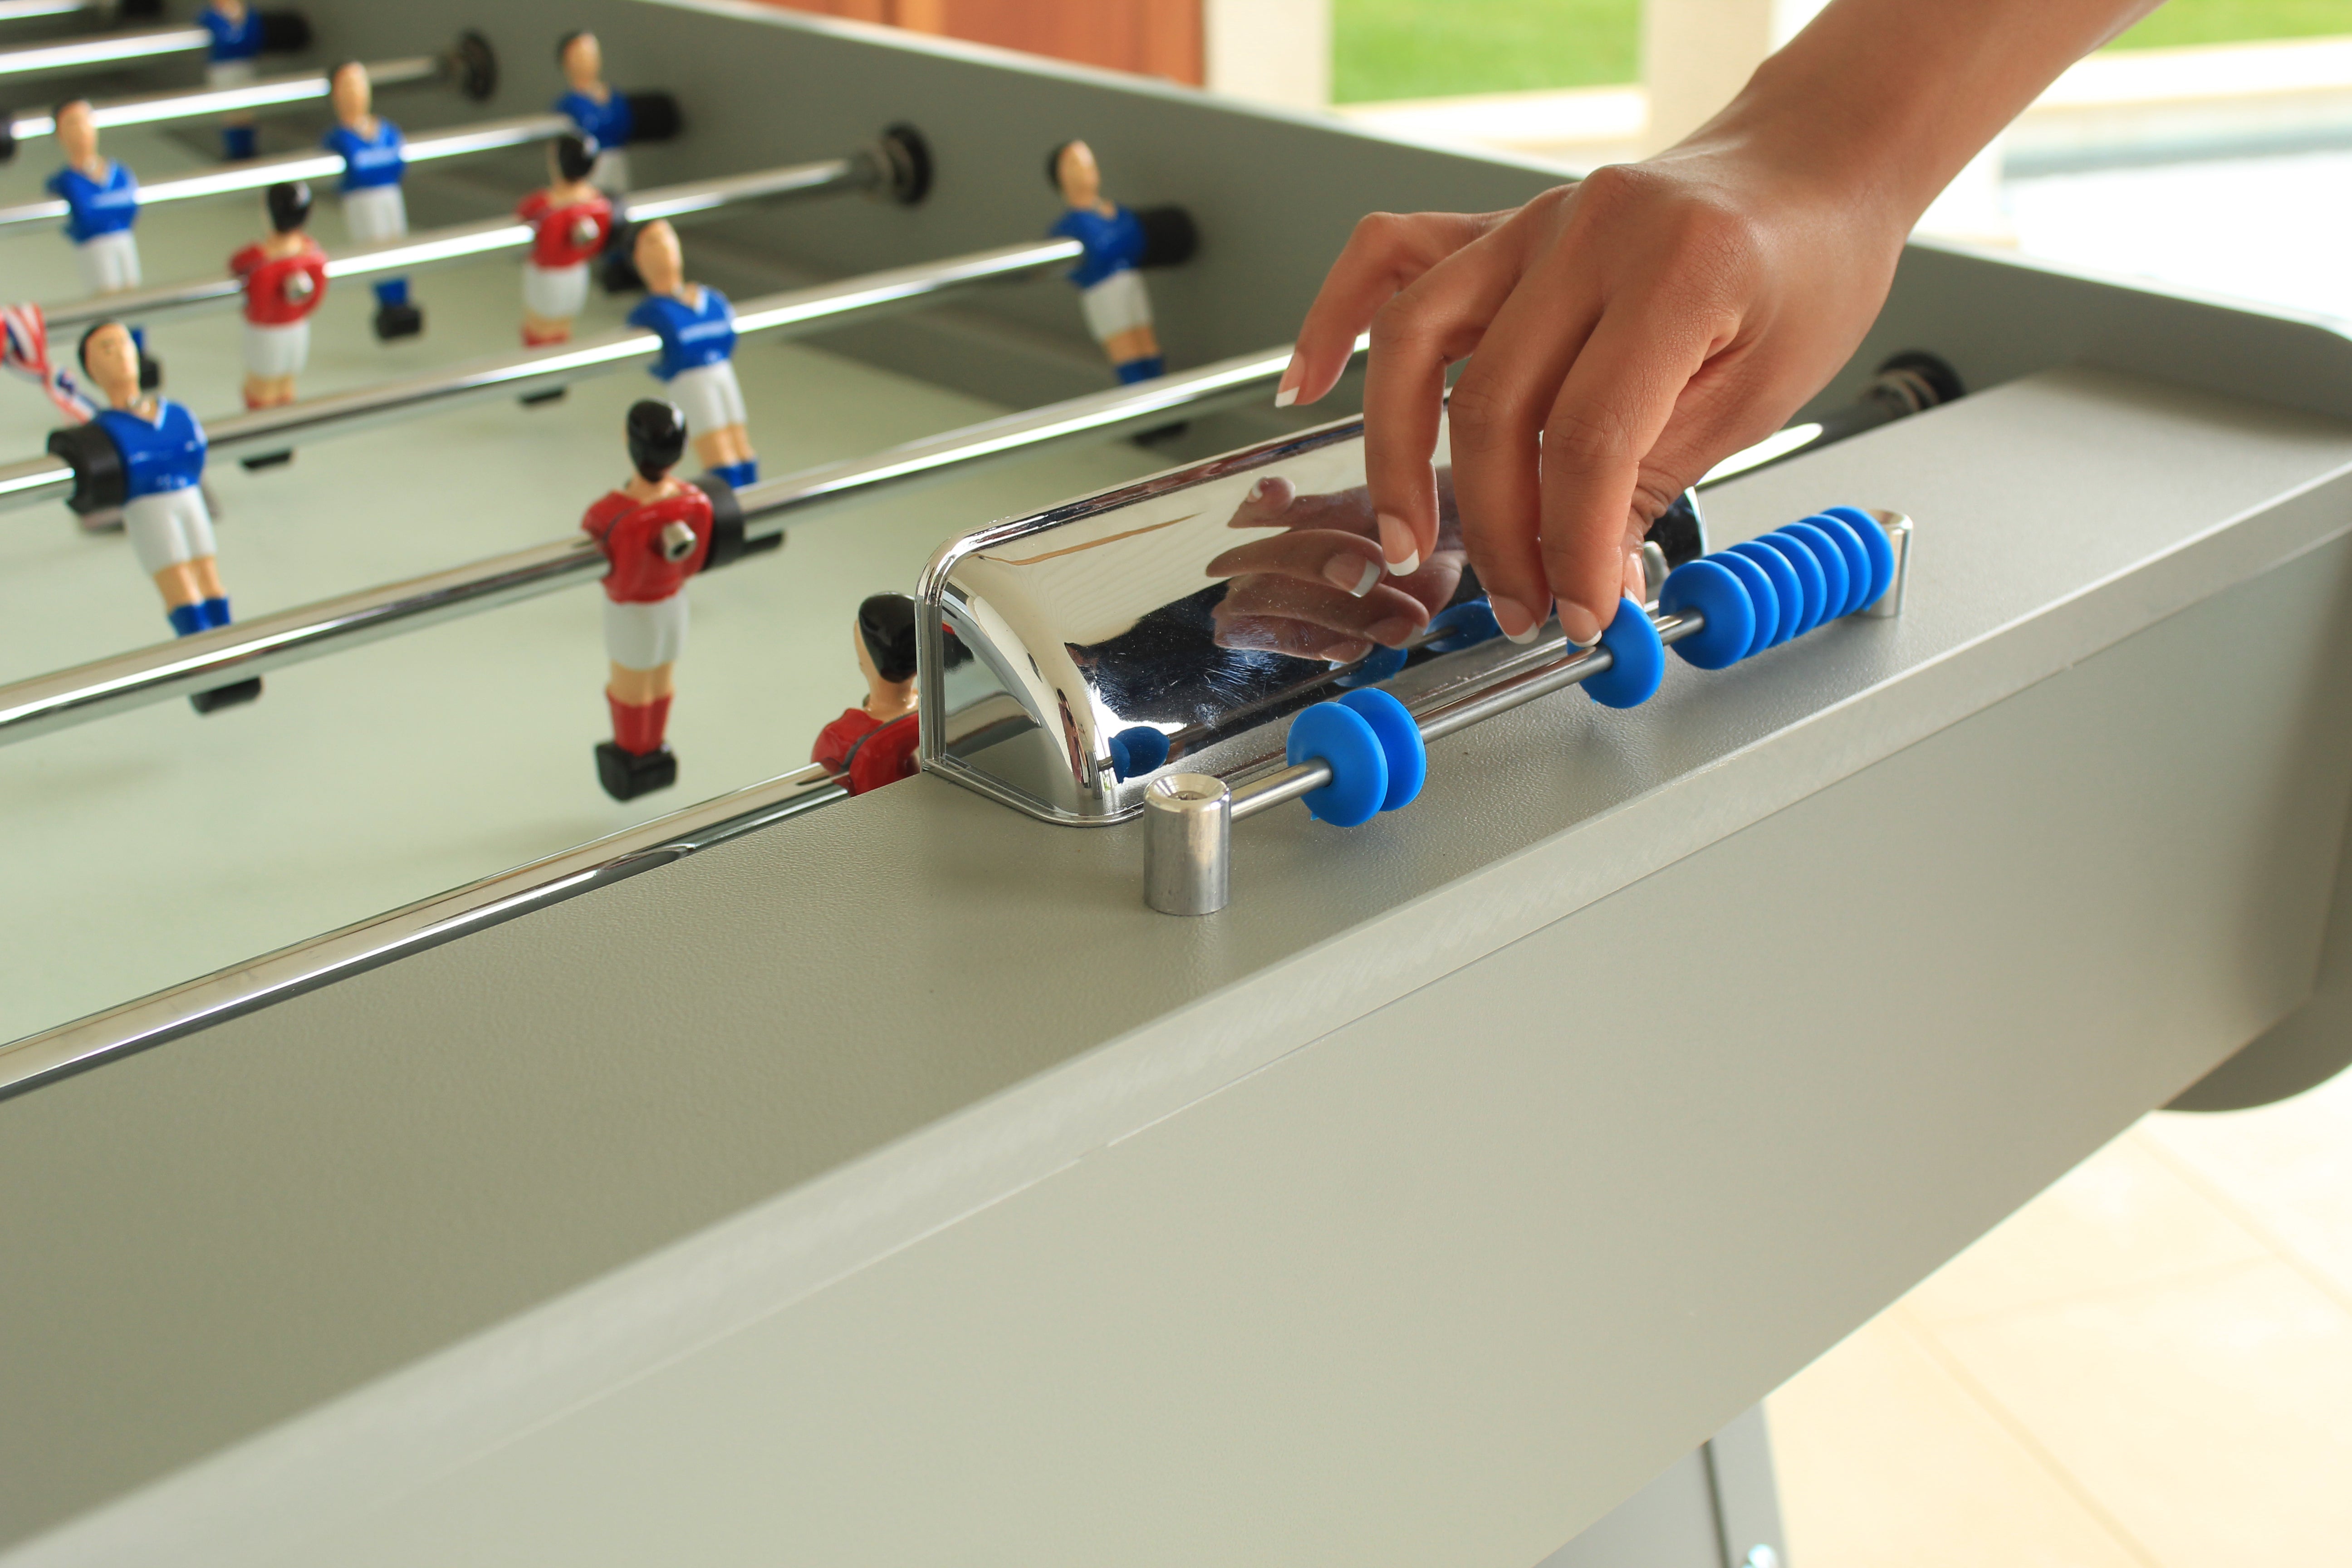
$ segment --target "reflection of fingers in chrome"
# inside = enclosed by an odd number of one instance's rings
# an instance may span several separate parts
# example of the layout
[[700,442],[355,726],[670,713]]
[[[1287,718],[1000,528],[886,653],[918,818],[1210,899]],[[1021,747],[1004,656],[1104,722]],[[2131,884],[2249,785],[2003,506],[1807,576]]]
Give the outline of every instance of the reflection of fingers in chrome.
[[1262,527],[1288,509],[1297,499],[1296,488],[1291,481],[1279,476],[1271,475],[1260,478],[1251,488],[1228,524],[1234,527]]
[[1407,635],[1428,618],[1428,610],[1416,600],[1391,586],[1382,584],[1360,600],[1322,582],[1261,574],[1236,578],[1212,614],[1219,623],[1245,618],[1282,618],[1307,621],[1356,637],[1372,636],[1371,627],[1394,619],[1405,626]]
[[1363,658],[1370,652],[1372,645],[1358,639],[1343,639],[1328,645],[1322,649],[1320,657],[1335,666],[1351,664]]
[[1300,658],[1323,658],[1323,648],[1334,643],[1333,630],[1297,619],[1267,617],[1240,617],[1220,624],[1216,641],[1227,648],[1276,653]]

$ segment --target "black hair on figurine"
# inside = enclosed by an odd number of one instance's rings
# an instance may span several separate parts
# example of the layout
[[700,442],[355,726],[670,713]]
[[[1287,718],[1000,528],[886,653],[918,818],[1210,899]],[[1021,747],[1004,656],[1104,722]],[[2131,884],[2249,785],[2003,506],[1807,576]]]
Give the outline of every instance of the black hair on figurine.
[[312,208],[312,195],[306,182],[295,181],[271,184],[266,194],[266,205],[273,231],[281,234],[292,232],[307,223]]
[[685,450],[688,433],[685,416],[676,405],[659,399],[641,399],[631,405],[626,417],[625,427],[631,462],[639,475],[648,482],[657,482],[680,461]]
[[1078,139],[1071,139],[1056,144],[1048,153],[1045,163],[1045,173],[1047,184],[1056,191],[1060,190],[1059,165],[1063,156],[1070,147],[1076,144]]
[[880,594],[866,598],[860,605],[856,621],[860,636],[878,675],[885,680],[898,682],[912,679],[917,672],[916,606],[912,599],[899,594]]
[[590,29],[573,29],[563,34],[556,43],[554,57],[557,64],[561,67],[572,44],[580,38],[590,35]]
[[593,138],[583,134],[568,133],[556,139],[552,145],[551,155],[556,171],[562,180],[575,183],[588,178],[601,150]]
[[89,342],[100,332],[110,327],[120,327],[122,323],[112,319],[103,319],[93,323],[86,329],[78,342],[76,354],[77,362],[84,372],[88,374],[87,348]]

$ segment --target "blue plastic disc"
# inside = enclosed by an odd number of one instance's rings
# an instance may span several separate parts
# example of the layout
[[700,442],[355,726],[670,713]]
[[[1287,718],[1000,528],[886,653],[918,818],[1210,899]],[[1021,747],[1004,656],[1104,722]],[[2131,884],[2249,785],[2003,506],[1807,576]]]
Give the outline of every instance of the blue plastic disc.
[[1780,553],[1795,573],[1801,591],[1801,607],[1795,635],[1801,636],[1819,626],[1826,608],[1826,580],[1818,557],[1808,544],[1783,531],[1773,531],[1756,541]]
[[1685,563],[1668,574],[1659,596],[1661,613],[1678,614],[1696,609],[1704,618],[1703,630],[1673,645],[1675,654],[1702,669],[1721,669],[1745,658],[1757,635],[1757,609],[1741,578],[1728,567],[1708,557]]
[[1870,579],[1867,595],[1857,607],[1865,607],[1883,598],[1892,586],[1895,566],[1894,549],[1883,527],[1867,511],[1850,506],[1837,506],[1826,509],[1826,514],[1846,521],[1853,529],[1864,546],[1869,561]]
[[1293,765],[1313,758],[1323,762],[1331,769],[1333,782],[1302,797],[1314,817],[1346,828],[1363,824],[1381,810],[1389,787],[1385,752],[1370,723],[1360,714],[1338,701],[1325,701],[1302,710],[1292,721],[1286,743],[1286,761]]
[[1344,688],[1369,688],[1391,678],[1404,668],[1408,656],[1404,649],[1376,646],[1372,651],[1338,678],[1337,684]]
[[1824,605],[1815,624],[1824,624],[1841,616],[1851,590],[1850,575],[1843,552],[1828,532],[1809,522],[1797,521],[1774,531],[1796,539],[1812,552],[1824,575]]
[[1802,584],[1790,560],[1781,552],[1759,541],[1750,541],[1731,546],[1727,552],[1746,558],[1765,574],[1778,600],[1779,620],[1766,646],[1779,646],[1797,635],[1805,605]]
[[1837,616],[1853,614],[1869,601],[1870,563],[1866,548],[1851,524],[1842,518],[1824,512],[1804,519],[1805,523],[1829,535],[1843,555],[1847,573],[1847,593]]
[[1502,633],[1486,599],[1480,598],[1461,603],[1439,613],[1429,624],[1430,638],[1421,646],[1433,653],[1451,652],[1500,637]]
[[1658,690],[1664,670],[1664,650],[1653,622],[1643,606],[1628,597],[1622,600],[1617,615],[1601,635],[1601,645],[1612,653],[1612,668],[1581,682],[1583,690],[1595,701],[1612,708],[1630,709],[1648,700]]
[[1752,656],[1772,644],[1777,633],[1780,615],[1779,597],[1769,574],[1751,557],[1734,551],[1724,551],[1705,558],[1731,572],[1747,590],[1754,615],[1755,630],[1744,657]]
[[1387,763],[1387,787],[1380,809],[1391,812],[1411,803],[1419,794],[1427,776],[1425,745],[1413,716],[1395,696],[1377,689],[1352,691],[1339,700],[1367,721],[1381,742]]
[[1117,779],[1127,780],[1153,771],[1167,763],[1171,744],[1165,732],[1152,726],[1138,725],[1122,731],[1111,737],[1108,746]]

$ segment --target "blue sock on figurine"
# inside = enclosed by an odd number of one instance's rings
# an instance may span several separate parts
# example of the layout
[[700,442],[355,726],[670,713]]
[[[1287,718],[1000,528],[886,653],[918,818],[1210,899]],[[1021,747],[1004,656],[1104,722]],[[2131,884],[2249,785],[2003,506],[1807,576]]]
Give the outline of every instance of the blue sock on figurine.
[[226,597],[214,597],[203,601],[201,607],[205,625],[207,629],[226,626],[232,624],[229,604]]
[[224,128],[225,157],[230,161],[241,161],[253,159],[257,155],[257,128],[251,125],[236,125]]
[[404,277],[377,282],[373,289],[379,306],[387,307],[406,306],[409,302],[409,282]]
[[711,472],[732,489],[740,489],[757,482],[759,471],[757,458],[752,458],[738,463],[715,466]]
[[1116,367],[1116,374],[1120,384],[1131,384],[1158,377],[1164,374],[1164,356],[1154,355],[1125,362]]
[[208,628],[203,606],[197,604],[187,604],[167,607],[167,616],[176,636],[183,637],[194,636]]

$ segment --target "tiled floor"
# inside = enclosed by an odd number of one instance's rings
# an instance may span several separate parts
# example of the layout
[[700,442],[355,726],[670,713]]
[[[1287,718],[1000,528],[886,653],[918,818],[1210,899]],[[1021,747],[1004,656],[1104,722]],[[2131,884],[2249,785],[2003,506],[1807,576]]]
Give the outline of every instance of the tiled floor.
[[2160,1568],[2245,1568],[2341,1561],[2352,1534],[2352,1073],[2283,1104],[2216,1117],[2158,1113],[2134,1128],[1785,1386],[1768,1405],[1795,1568],[2151,1566]]

